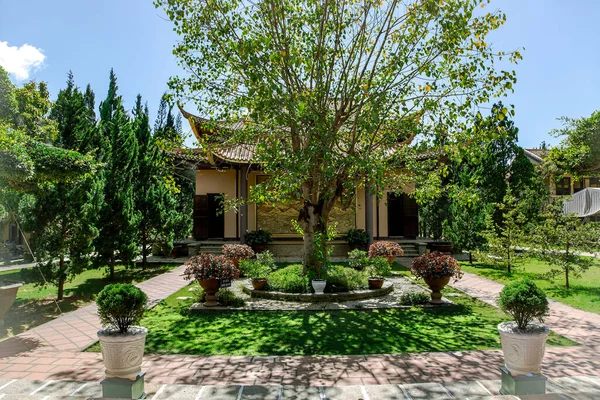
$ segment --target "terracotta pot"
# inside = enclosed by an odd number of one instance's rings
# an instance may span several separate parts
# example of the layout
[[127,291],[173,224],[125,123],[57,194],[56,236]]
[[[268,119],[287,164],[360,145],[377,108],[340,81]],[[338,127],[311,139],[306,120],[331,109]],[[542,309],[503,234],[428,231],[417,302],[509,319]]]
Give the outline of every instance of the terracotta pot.
[[368,281],[370,290],[371,289],[381,289],[383,285],[384,281],[384,279],[373,278],[369,278]]
[[532,332],[519,332],[515,329],[516,323],[512,321],[502,323],[498,325],[498,330],[500,335],[502,348],[505,360],[506,367],[513,376],[523,375],[531,373],[540,375],[542,362],[545,351],[545,345],[549,330],[547,326],[542,324],[529,324]]
[[220,279],[209,279],[207,280],[199,280],[200,286],[204,289],[205,293],[205,302],[202,304],[206,307],[214,307],[219,305],[216,298],[216,294],[220,287]]
[[256,290],[264,290],[265,286],[266,286],[267,280],[265,279],[252,279],[252,285],[255,291]]
[[388,256],[386,257],[388,261],[388,262],[390,265],[395,261],[396,257],[397,256]]
[[99,330],[97,334],[101,346],[102,356],[105,367],[105,377],[110,378],[115,377],[124,379],[135,380],[137,376],[141,371],[141,365],[143,360],[145,341],[147,334],[147,329],[139,326],[131,326],[127,334],[121,334],[105,330]]
[[423,279],[432,291],[431,295],[432,301],[431,299],[430,304],[443,304],[442,299],[441,301],[442,296],[441,292],[444,288],[450,281],[450,276],[446,276],[448,277],[438,278],[427,277]]
[[10,281],[0,281],[0,326],[3,326],[2,318],[8,311],[12,305],[16,297],[19,287],[24,284],[20,282]]
[[240,259],[238,258],[231,258],[229,259],[235,267],[239,269]]
[[453,243],[449,241],[438,241],[436,242],[430,242],[430,247],[431,251],[438,251],[442,253],[450,253],[451,255],[453,248]]

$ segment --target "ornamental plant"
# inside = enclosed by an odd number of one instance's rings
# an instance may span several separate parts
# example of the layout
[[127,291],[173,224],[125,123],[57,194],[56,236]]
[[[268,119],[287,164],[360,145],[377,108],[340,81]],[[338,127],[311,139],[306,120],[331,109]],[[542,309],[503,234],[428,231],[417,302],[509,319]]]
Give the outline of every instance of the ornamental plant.
[[367,252],[359,249],[354,249],[348,253],[348,262],[349,266],[357,270],[363,270],[367,266],[369,262],[369,258]]
[[266,230],[262,229],[251,231],[246,232],[245,239],[249,246],[256,245],[261,245],[268,244],[272,242],[272,236],[270,232]]
[[457,261],[450,256],[449,256],[436,251],[429,253],[425,253],[414,259],[411,265],[411,271],[417,279],[422,278],[434,278],[438,279],[448,277],[452,277],[456,281],[462,278],[463,274]]
[[222,248],[222,252],[225,257],[232,259],[248,259],[254,257],[255,253],[250,246],[242,244],[225,244]]
[[350,246],[364,246],[366,247],[369,242],[369,236],[364,229],[351,229],[345,234],[345,239]]
[[390,264],[387,259],[381,256],[370,258],[370,259],[366,268],[366,271],[370,278],[375,279],[383,279],[386,277],[391,276],[391,268]]
[[142,290],[131,284],[109,284],[103,288],[96,298],[96,302],[98,307],[98,314],[105,330],[117,333],[124,334],[128,332],[131,326],[136,325],[140,321],[144,314],[147,301],[147,296]]
[[519,330],[526,330],[527,326],[536,318],[542,323],[544,318],[549,312],[549,307],[545,292],[536,286],[534,282],[528,279],[525,279],[520,281],[514,282],[505,286],[500,294],[499,303],[500,308],[513,318]]
[[399,244],[395,242],[387,241],[379,241],[374,243],[369,247],[369,251],[368,255],[372,258],[379,256],[385,257],[394,256],[401,256],[404,254],[403,250]]
[[185,264],[187,267],[184,273],[184,279],[188,280],[231,279],[235,279],[239,277],[239,271],[227,257],[223,256],[217,256],[210,254],[200,254],[202,255],[190,257]]

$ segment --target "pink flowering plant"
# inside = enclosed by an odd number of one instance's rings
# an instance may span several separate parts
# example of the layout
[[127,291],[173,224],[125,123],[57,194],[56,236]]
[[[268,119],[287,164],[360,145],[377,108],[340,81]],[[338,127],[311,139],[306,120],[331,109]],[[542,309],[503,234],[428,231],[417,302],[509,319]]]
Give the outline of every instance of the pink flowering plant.
[[370,245],[368,255],[372,258],[379,256],[383,257],[396,256],[401,256],[405,253],[398,243],[389,241],[379,241]]
[[242,244],[225,244],[222,248],[222,252],[225,257],[232,259],[238,259],[242,260],[251,258],[255,256],[254,252],[250,246]]
[[449,256],[436,251],[429,253],[425,253],[414,259],[411,265],[411,271],[416,278],[438,278],[451,277],[456,281],[460,279],[463,275],[457,260]]
[[186,262],[185,265],[187,267],[184,273],[184,278],[188,280],[231,279],[235,279],[239,277],[239,271],[227,257],[223,256],[217,256],[210,254],[200,254],[202,255],[190,257]]

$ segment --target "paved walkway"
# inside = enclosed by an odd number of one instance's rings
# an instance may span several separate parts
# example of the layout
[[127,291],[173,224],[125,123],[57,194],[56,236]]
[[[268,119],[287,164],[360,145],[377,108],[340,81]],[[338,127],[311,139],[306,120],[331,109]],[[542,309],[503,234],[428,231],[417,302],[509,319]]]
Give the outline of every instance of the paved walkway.
[[[381,355],[296,357],[246,357],[163,355],[147,355],[144,359],[143,369],[147,372],[147,382],[154,384],[238,385],[273,385],[314,386],[318,387],[387,384],[412,384],[426,382],[485,381],[499,379],[499,367],[503,362],[501,352],[497,350],[483,351]],[[96,341],[96,331],[100,326],[93,306],[88,306],[0,343],[0,379],[99,381],[103,375],[101,355],[96,353],[83,353],[79,351]],[[550,378],[599,375],[600,360],[597,356],[600,342],[600,316],[580,311],[553,301],[551,306],[552,314],[548,321],[553,330],[583,344],[575,347],[549,348],[544,363],[544,371]],[[151,279],[138,285],[156,302],[187,284],[181,277],[183,266],[170,272]],[[466,274],[456,287],[491,304],[501,289],[502,285],[470,274]]]

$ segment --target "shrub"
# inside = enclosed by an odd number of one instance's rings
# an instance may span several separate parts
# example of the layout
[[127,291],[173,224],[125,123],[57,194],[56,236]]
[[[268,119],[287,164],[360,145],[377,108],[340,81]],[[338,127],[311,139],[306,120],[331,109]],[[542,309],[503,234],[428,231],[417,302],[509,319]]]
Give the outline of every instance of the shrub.
[[348,253],[348,262],[349,266],[357,270],[362,270],[367,266],[369,262],[369,258],[367,252],[359,249],[355,249]]
[[404,254],[403,250],[399,244],[395,242],[387,241],[379,241],[372,244],[369,248],[369,254],[368,252],[369,257],[374,257],[381,256],[385,257],[394,256],[401,256]]
[[115,330],[122,334],[127,333],[130,327],[139,323],[144,314],[147,301],[147,296],[142,290],[131,284],[109,284],[103,288],[96,298],[96,302],[98,307],[98,314],[102,324],[106,330]]
[[368,285],[368,280],[366,275],[363,271],[358,271],[352,268],[339,265],[330,265],[327,270],[326,280],[327,280],[326,292],[342,292],[356,290],[366,288]]
[[439,278],[450,277],[456,280],[460,279],[463,274],[457,261],[453,257],[437,252],[425,253],[414,259],[411,265],[411,271],[417,279],[422,278]]
[[242,244],[226,244],[222,246],[222,252],[225,257],[232,259],[247,259],[251,258],[255,256],[254,252],[250,246]]
[[252,267],[249,269],[248,274],[249,277],[254,280],[258,280],[267,279],[267,278],[272,271],[273,270],[266,265],[255,262],[256,263],[252,263]]
[[428,304],[431,299],[430,295],[420,292],[416,292],[412,293],[406,293],[401,296],[399,300],[400,304],[410,306]]
[[391,276],[391,267],[387,259],[380,256],[378,256],[373,258],[369,259],[366,269],[368,276],[372,278],[383,279],[383,278]]
[[541,323],[549,312],[548,300],[544,291],[537,287],[534,282],[528,279],[524,279],[505,286],[500,294],[499,303],[500,308],[512,317],[520,330],[525,330],[528,324],[537,318]]
[[[243,307],[246,303],[244,299],[237,296],[233,291],[226,288],[221,288],[216,294],[217,302],[224,306],[239,307]],[[205,298],[206,294],[200,286],[196,292],[196,300],[201,303],[205,302]]]
[[308,277],[302,275],[303,266],[299,264],[294,264],[278,270],[269,274],[267,286],[268,286],[269,290],[290,293],[304,293],[308,292],[310,285]]
[[369,236],[364,229],[350,229],[346,234],[344,238],[350,246],[366,246],[369,242]]
[[271,252],[265,250],[265,252],[256,254],[256,259],[252,260],[245,260],[241,261],[240,266],[240,271],[243,275],[248,276],[253,279],[265,279],[269,273],[276,269],[276,266],[274,258]]
[[223,256],[215,256],[211,254],[202,254],[199,256],[194,256],[188,259],[185,264],[187,267],[184,273],[185,280],[197,279],[195,280],[220,279],[236,279],[239,275],[239,271],[227,257]]
[[277,268],[276,267],[275,260],[273,255],[269,250],[256,254],[256,263],[267,266],[268,267],[273,270]]
[[254,260],[241,260],[239,266],[240,276],[247,276],[249,275],[249,271],[253,268],[254,264]]
[[270,232],[262,229],[251,231],[246,232],[245,237],[246,242],[251,246],[256,245],[261,245],[268,244],[272,242],[272,236]]

